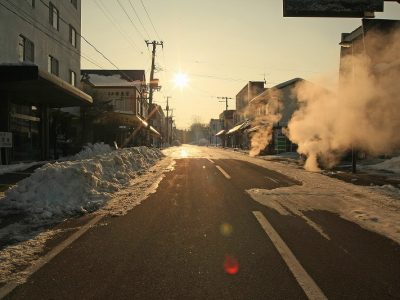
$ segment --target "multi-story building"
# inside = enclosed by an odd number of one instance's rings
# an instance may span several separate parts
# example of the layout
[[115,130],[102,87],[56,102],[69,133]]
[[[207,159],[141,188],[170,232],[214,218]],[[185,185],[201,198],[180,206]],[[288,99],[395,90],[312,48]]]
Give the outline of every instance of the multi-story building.
[[70,107],[91,104],[92,100],[90,96],[76,88],[80,74],[80,53],[81,5],[80,0],[14,0],[0,2],[0,93],[3,100],[0,107],[0,132],[6,132],[12,136],[12,147],[2,153],[2,162],[48,159],[54,155],[50,150],[56,142],[57,131],[58,126],[51,117],[53,108]]
[[152,126],[148,125],[149,114],[149,106],[147,101],[145,71],[143,70],[81,70],[82,78],[81,82],[83,90],[93,97],[93,107],[85,110],[85,123],[86,139],[91,142],[105,142],[109,144],[114,144],[114,142],[119,146],[151,144],[152,134],[160,138],[160,133]]
[[265,82],[263,81],[249,81],[239,92],[236,96],[236,112],[234,116],[234,124],[242,123],[249,118],[249,114],[247,110],[249,101],[261,93],[265,90],[264,86]]

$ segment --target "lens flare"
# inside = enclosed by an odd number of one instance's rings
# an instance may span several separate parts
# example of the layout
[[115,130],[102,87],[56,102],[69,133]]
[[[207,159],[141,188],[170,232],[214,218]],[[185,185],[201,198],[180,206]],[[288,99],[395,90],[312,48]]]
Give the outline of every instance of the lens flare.
[[222,225],[221,223],[220,229],[220,233],[224,236],[229,236],[231,235],[233,231],[233,227],[228,223],[223,223]]
[[225,272],[230,275],[235,275],[238,273],[239,269],[239,265],[238,261],[235,257],[228,255],[225,256],[224,268]]

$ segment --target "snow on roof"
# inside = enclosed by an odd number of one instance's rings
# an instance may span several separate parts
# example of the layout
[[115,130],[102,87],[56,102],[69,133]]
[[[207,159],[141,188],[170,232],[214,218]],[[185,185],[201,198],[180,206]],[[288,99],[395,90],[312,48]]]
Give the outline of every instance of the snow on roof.
[[122,76],[118,74],[111,75],[109,76],[105,75],[93,74],[89,74],[86,78],[89,82],[95,86],[112,87],[139,87],[142,83],[140,80],[130,81],[126,79]]

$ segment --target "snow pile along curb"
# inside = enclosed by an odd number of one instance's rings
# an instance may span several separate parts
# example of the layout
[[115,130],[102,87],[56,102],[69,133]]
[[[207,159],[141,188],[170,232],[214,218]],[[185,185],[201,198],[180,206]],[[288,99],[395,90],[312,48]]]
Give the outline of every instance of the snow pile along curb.
[[95,210],[104,205],[106,201],[110,199],[113,193],[129,183],[131,179],[135,177],[138,171],[146,170],[163,156],[160,150],[143,147],[122,149],[95,156],[89,159],[62,162],[60,163],[48,164],[36,170],[34,174],[20,182],[13,188],[7,191],[4,198],[0,204],[0,214],[23,213],[32,221],[36,222],[47,221],[51,222],[70,216]]

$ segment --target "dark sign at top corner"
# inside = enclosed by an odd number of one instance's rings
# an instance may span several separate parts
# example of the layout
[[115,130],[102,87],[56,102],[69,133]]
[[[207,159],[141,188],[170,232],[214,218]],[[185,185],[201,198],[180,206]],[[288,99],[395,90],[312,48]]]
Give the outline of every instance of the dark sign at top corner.
[[283,13],[284,17],[353,17],[357,18],[368,17],[373,17],[375,12],[383,12],[383,0],[283,0]]

